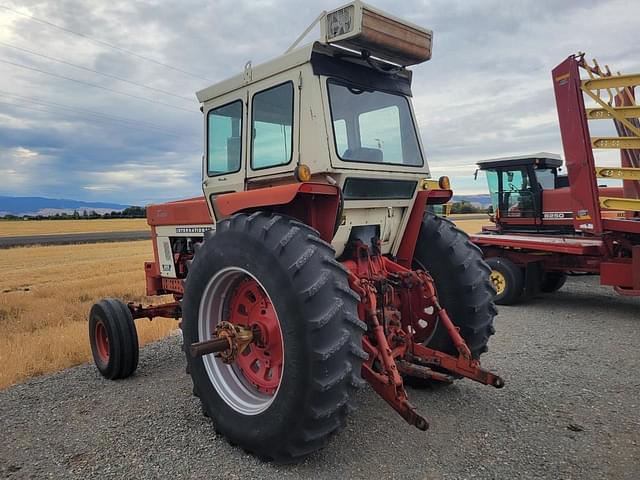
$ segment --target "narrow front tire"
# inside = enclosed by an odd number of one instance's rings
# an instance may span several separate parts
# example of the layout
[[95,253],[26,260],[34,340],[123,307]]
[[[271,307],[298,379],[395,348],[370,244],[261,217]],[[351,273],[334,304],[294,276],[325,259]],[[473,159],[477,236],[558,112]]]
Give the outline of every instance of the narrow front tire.
[[119,379],[126,378],[134,373],[138,365],[139,349],[137,333],[134,321],[128,306],[118,299],[107,298],[100,301],[92,306],[89,317],[89,338],[94,362],[101,375],[108,379]]

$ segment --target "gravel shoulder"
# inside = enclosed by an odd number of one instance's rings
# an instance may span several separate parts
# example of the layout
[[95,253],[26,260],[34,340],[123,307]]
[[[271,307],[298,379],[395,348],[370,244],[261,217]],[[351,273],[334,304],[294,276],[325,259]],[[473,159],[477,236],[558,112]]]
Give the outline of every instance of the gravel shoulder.
[[359,409],[350,417],[347,430],[336,437],[327,448],[298,465],[275,466],[258,461],[216,435],[210,421],[202,416],[198,400],[191,395],[191,382],[185,371],[179,336],[142,348],[138,373],[129,379],[115,383],[102,379],[92,364],[73,368],[0,391],[0,478],[66,477],[71,478],[289,478],[516,479],[521,478],[640,479],[640,299],[620,297],[591,278],[570,279],[563,291],[531,300],[525,305],[501,308],[489,353],[483,356],[483,364],[499,372],[507,382],[502,391],[461,380],[451,387],[434,390],[408,389],[411,400],[431,422],[431,429],[425,433],[409,427],[368,388],[359,394]]

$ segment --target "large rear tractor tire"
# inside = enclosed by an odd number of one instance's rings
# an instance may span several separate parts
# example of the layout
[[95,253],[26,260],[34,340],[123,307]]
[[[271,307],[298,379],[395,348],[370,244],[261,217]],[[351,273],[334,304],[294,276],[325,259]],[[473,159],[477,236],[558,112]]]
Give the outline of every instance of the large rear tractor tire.
[[[455,325],[459,327],[461,335],[470,349],[474,358],[479,358],[481,354],[488,350],[487,344],[490,336],[494,334],[493,319],[497,313],[493,300],[495,293],[489,275],[491,270],[484,261],[481,250],[470,241],[468,235],[454,225],[451,221],[427,212],[423,221],[414,256],[415,266],[426,270],[434,279],[440,304],[444,307]],[[425,345],[452,355],[457,355],[457,351],[443,325],[437,324],[431,337],[425,341]],[[417,379],[412,379],[411,384],[422,383]]]
[[366,326],[357,316],[358,297],[349,287],[346,270],[335,259],[331,245],[320,239],[317,231],[290,218],[263,212],[250,214],[241,213],[217,223],[216,230],[207,233],[190,266],[183,299],[183,329],[185,346],[212,338],[216,324],[222,320],[259,330],[259,341],[250,344],[233,363],[227,364],[213,354],[197,357],[186,354],[195,392],[201,400],[205,414],[211,418],[217,431],[227,437],[230,442],[263,459],[283,463],[292,462],[325,446],[331,435],[343,429],[356,389],[364,383],[360,375],[362,362],[367,356],[360,345]]
[[138,365],[139,349],[136,327],[129,308],[120,300],[109,298],[104,299],[93,305],[89,317],[89,338],[94,362],[99,371],[104,377],[112,380],[126,378],[134,373]]
[[550,272],[544,272],[540,290],[540,291],[544,293],[552,293],[557,291],[561,289],[564,285],[567,279],[567,275],[563,272],[558,272],[552,271]]
[[491,280],[496,291],[495,303],[502,305],[511,305],[517,303],[522,297],[524,290],[524,274],[523,269],[519,267],[507,258],[499,257],[491,257],[486,261],[491,269]]

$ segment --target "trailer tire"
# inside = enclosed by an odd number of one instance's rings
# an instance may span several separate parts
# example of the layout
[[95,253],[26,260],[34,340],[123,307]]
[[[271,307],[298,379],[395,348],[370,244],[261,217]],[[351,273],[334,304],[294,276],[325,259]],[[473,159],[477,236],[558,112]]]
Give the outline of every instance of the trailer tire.
[[544,272],[540,288],[540,291],[544,293],[552,293],[557,291],[561,289],[564,285],[567,279],[567,275],[563,272]]
[[89,338],[94,362],[99,371],[105,378],[114,380],[126,378],[133,374],[137,368],[139,356],[139,347],[136,327],[128,306],[118,299],[108,298],[100,301],[92,306],[89,317]]
[[[253,343],[229,366],[212,355],[195,357],[185,348],[191,376],[205,413],[212,419],[216,431],[225,436],[231,445],[236,445],[266,461],[289,463],[306,456],[326,445],[330,437],[344,427],[356,389],[365,384],[361,377],[361,364],[368,357],[362,349],[362,335],[366,328],[357,315],[358,296],[350,289],[346,269],[335,260],[333,247],[319,237],[318,232],[306,225],[284,216],[262,212],[250,214],[240,213],[216,223],[216,231],[205,233],[205,240],[196,252],[186,280],[183,302],[183,329],[185,345],[211,338],[207,327],[221,318],[230,321],[236,318],[236,298],[251,298],[240,292],[252,288],[253,298],[260,298],[262,312],[273,327],[274,317],[280,335],[269,334],[265,349],[271,348],[271,359],[282,358],[275,388],[269,390],[242,366],[242,355],[252,355],[251,351],[261,345]],[[238,381],[252,394],[244,397],[244,390],[235,388]],[[247,326],[258,317],[247,316]],[[254,312],[251,306],[239,310]],[[280,343],[273,343],[273,338],[280,338]],[[214,320],[215,312],[222,313]]]
[[492,270],[491,275],[492,281],[496,290],[495,303],[501,305],[511,305],[519,301],[523,294],[524,282],[524,275],[523,270],[508,259],[503,257],[492,257],[487,259],[487,263]]
[[[479,358],[481,354],[488,350],[487,344],[490,336],[494,334],[493,319],[497,313],[493,299],[495,292],[489,277],[490,269],[483,259],[482,251],[471,242],[467,234],[455,226],[451,221],[427,212],[424,217],[415,251],[414,260],[416,267],[425,269],[434,279],[440,304],[446,309],[454,324],[459,327],[461,335],[467,344],[474,358]],[[424,345],[456,356],[457,351],[444,327],[438,324],[431,338],[426,341]]]

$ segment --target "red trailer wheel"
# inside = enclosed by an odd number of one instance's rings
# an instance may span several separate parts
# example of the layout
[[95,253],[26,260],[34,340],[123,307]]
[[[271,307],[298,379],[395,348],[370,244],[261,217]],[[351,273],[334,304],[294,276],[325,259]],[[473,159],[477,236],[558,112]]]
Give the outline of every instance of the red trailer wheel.
[[524,286],[524,276],[523,269],[515,264],[507,258],[501,257],[492,257],[487,259],[487,263],[491,269],[490,277],[496,292],[495,299],[495,303],[501,305],[511,305],[515,303],[522,297]]

